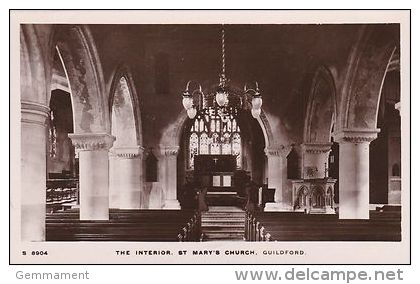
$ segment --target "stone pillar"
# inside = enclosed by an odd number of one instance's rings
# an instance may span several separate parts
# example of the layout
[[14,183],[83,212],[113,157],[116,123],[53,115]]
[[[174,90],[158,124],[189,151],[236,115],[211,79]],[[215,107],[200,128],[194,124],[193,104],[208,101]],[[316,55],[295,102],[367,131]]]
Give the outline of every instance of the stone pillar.
[[286,158],[288,152],[285,147],[269,147],[264,150],[266,151],[268,168],[267,170],[268,188],[275,188],[274,203],[266,203],[264,211],[287,211],[291,210],[291,205],[289,204],[289,200],[284,200],[285,181],[287,178],[287,168],[286,170],[287,162]]
[[143,165],[142,167],[143,148],[139,146],[134,147],[120,147],[112,149],[110,155],[110,208],[129,209],[141,209],[141,192],[143,185]]
[[68,134],[79,156],[79,179],[80,201],[80,220],[109,220],[109,162],[108,151],[111,147],[116,137],[103,133],[89,133],[85,134]]
[[44,105],[31,102],[22,102],[21,105],[21,195],[21,237],[22,241],[45,241],[45,235],[46,196],[46,148],[47,142],[46,138],[47,132],[46,125],[46,121],[49,115],[49,108]]
[[372,130],[354,130],[346,129],[335,134],[335,139],[339,144],[340,157],[339,166],[339,175],[340,179],[339,194],[339,219],[369,219],[369,143],[377,138],[378,129]]
[[328,162],[329,154],[331,150],[332,143],[306,143],[302,144],[303,158],[303,179],[322,179],[328,176],[328,172],[325,171],[328,167]]
[[180,204],[177,198],[177,157],[179,149],[179,146],[162,146],[161,149],[163,162],[162,164],[164,168],[163,175],[163,181],[162,181],[165,198],[163,209],[181,209]]

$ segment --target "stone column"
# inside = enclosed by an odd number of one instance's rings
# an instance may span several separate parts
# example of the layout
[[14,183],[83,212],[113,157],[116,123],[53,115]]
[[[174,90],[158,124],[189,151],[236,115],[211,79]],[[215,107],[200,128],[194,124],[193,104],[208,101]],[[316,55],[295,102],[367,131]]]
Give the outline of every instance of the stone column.
[[163,207],[165,209],[181,209],[180,204],[177,198],[177,157],[179,149],[179,146],[164,146],[161,147],[163,162],[164,169],[163,182],[163,186],[165,195],[165,199]]
[[303,179],[318,179],[327,177],[328,173],[325,172],[328,167],[328,162],[329,154],[331,150],[332,143],[306,143],[302,144],[303,156]]
[[46,136],[47,134],[46,123],[49,113],[49,108],[44,105],[31,102],[22,102],[21,105],[21,202],[21,237],[22,241],[45,241],[46,192]]
[[143,165],[142,167],[143,148],[139,146],[133,147],[125,147],[113,148],[110,157],[110,208],[129,209],[141,209],[141,193],[143,182]]
[[369,219],[369,146],[370,142],[376,139],[379,129],[369,130],[357,130],[346,129],[335,134],[335,139],[339,144],[340,157],[339,166],[339,175],[340,179],[339,194],[339,219]]
[[109,220],[109,162],[108,151],[111,147],[116,137],[103,133],[89,133],[85,134],[68,134],[79,156],[79,179],[80,201],[80,220]]
[[288,151],[285,147],[269,147],[264,150],[267,156],[267,161],[268,167],[267,172],[268,184],[268,188],[275,188],[274,203],[266,203],[264,211],[287,211],[291,209],[291,207],[288,203],[288,200],[284,200],[283,195],[284,195],[283,191],[285,190],[285,182],[287,178],[287,168],[286,170],[287,162],[286,158]]

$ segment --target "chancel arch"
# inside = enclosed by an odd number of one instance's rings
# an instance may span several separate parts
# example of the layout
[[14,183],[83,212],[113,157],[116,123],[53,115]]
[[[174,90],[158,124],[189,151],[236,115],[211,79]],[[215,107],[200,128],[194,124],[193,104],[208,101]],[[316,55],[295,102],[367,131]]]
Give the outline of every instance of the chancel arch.
[[[272,138],[271,128],[267,134],[267,129],[262,129],[261,125],[270,126],[264,115],[265,124],[251,116],[250,105],[244,106],[240,104],[248,102],[239,102],[239,97],[233,94],[241,92],[237,88],[231,87],[232,94],[228,96],[232,103],[223,109],[217,105],[211,96],[204,98],[204,106],[193,119],[186,118],[182,127],[179,139],[180,147],[177,162],[178,174],[177,172],[178,184],[177,194],[182,199],[182,203],[187,204],[192,201],[184,198],[194,196],[186,191],[191,190],[191,183],[194,183],[195,190],[205,187],[208,191],[207,196],[211,199],[211,203],[217,203],[220,198],[217,194],[220,190],[228,192],[234,192],[240,196],[246,195],[244,186],[247,176],[257,185],[262,186],[266,181],[266,159],[265,155],[266,143],[268,137]],[[235,201],[231,195],[231,203]]]

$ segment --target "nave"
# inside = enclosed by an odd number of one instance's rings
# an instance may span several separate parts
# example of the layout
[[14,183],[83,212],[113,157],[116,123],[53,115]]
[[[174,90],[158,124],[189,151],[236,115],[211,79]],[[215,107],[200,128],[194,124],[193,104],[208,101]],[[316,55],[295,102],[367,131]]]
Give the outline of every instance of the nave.
[[258,241],[400,241],[402,217],[410,211],[402,205],[403,196],[409,192],[409,188],[403,188],[402,179],[408,168],[402,161],[401,113],[400,28],[398,24],[316,25],[244,25],[240,24],[182,25],[50,25],[23,24],[21,28],[21,180],[20,197],[21,240],[33,242],[54,241]]

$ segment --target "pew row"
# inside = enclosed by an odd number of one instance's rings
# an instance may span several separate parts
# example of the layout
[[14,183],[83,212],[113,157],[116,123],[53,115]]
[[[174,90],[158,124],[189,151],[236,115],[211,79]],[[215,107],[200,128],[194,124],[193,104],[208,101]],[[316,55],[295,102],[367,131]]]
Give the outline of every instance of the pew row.
[[68,211],[49,213],[46,217],[46,240],[49,241],[149,241],[177,241],[181,242],[188,241],[199,241],[201,232],[201,217],[199,211],[187,210],[110,210],[110,220],[79,220],[79,210],[73,209]]
[[401,215],[400,211],[370,211],[370,220],[340,220],[337,215],[313,214],[314,215],[295,212],[247,212],[246,218],[245,237],[246,241],[401,241]]

